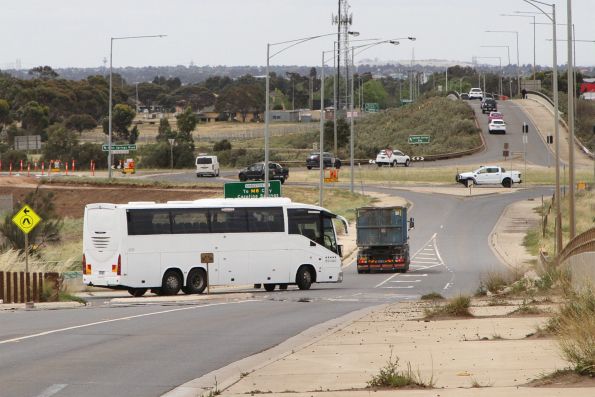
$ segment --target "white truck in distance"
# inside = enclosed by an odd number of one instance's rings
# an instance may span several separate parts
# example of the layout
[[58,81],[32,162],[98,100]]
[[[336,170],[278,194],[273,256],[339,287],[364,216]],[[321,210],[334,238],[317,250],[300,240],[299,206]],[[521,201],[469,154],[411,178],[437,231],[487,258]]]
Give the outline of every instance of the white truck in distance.
[[456,181],[468,187],[474,184],[480,185],[489,184],[501,184],[505,187],[511,187],[513,183],[522,183],[521,174],[519,171],[507,171],[503,168],[498,166],[482,166],[475,171],[456,174]]

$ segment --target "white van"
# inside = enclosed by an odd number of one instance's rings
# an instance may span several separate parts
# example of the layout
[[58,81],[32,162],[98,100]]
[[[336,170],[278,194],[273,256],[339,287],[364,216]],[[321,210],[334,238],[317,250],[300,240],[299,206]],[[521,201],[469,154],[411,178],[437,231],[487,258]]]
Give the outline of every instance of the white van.
[[196,159],[196,171],[197,177],[202,177],[200,176],[206,175],[219,176],[220,169],[217,156],[213,156],[199,155]]

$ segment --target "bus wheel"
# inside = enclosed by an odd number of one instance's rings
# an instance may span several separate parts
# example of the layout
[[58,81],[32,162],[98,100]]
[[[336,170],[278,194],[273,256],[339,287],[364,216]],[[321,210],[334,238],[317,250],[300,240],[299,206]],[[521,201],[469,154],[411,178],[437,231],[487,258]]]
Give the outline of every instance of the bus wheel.
[[165,272],[163,278],[161,291],[161,295],[176,295],[180,290],[182,286],[182,282],[180,277],[177,271],[169,270]]
[[279,289],[282,290],[287,290],[288,288],[288,284],[279,284]]
[[134,297],[140,297],[144,295],[147,291],[147,288],[128,288],[128,293]]
[[192,269],[189,274],[187,280],[187,285],[181,289],[187,294],[201,294],[207,286],[206,273],[201,269]]
[[264,288],[267,292],[271,292],[275,290],[276,285],[274,284],[264,284]]
[[299,289],[302,290],[307,290],[311,287],[312,281],[312,275],[310,271],[306,266],[301,266],[298,270],[296,277],[296,285],[297,283]]

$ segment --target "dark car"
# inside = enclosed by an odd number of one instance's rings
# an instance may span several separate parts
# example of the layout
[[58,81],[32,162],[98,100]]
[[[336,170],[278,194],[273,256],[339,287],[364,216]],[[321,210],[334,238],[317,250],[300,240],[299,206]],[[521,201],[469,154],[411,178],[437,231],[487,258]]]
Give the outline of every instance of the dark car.
[[[325,168],[329,168],[334,166],[337,169],[341,167],[341,159],[334,157],[333,153],[327,152],[323,152],[323,164]],[[306,166],[308,170],[315,168],[319,168],[320,164],[320,152],[311,152],[306,161]]]
[[481,105],[482,113],[487,113],[495,111],[497,111],[497,104],[495,100],[490,98],[487,98],[482,101]]
[[[239,174],[239,181],[256,180],[265,180],[264,167],[264,162],[260,162],[251,165],[241,170]],[[269,180],[279,180],[283,184],[289,176],[289,172],[288,168],[283,167],[277,163],[269,162]]]

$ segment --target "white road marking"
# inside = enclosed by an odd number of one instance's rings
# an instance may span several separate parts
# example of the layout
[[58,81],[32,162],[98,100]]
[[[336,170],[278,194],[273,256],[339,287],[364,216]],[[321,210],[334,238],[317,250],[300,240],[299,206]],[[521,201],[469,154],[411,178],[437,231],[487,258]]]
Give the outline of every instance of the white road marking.
[[38,397],[49,397],[59,392],[69,385],[65,384],[55,384],[43,390],[39,395],[35,396]]
[[421,282],[421,280],[392,280],[389,282],[394,283],[412,283]]
[[[402,274],[401,277],[427,277],[427,274],[425,273],[423,274]],[[409,273],[413,273],[416,271],[413,271]]]
[[123,317],[113,319],[98,321],[90,323],[73,326],[51,330],[24,336],[0,341],[0,345],[2,344],[11,343],[52,334],[77,329],[84,328],[109,323],[145,317],[156,315],[188,310],[192,310],[197,309],[216,306],[226,305],[234,303],[240,303],[255,302],[259,300],[248,300],[233,302],[227,302],[215,303],[197,306],[185,307],[148,313]]
[[386,286],[381,288],[388,289],[410,289],[415,287],[413,286]]
[[432,251],[433,252],[434,251],[433,248],[424,248],[423,251]]
[[419,270],[424,270],[436,267],[438,266],[442,266],[443,264],[439,263],[441,264],[435,264],[431,266],[422,266],[417,269]]
[[377,288],[381,286],[390,280],[398,275],[399,274],[395,274],[391,276],[375,286],[374,288]]
[[447,283],[443,289],[444,290],[448,289],[450,287],[451,283],[449,283],[451,282]]
[[439,262],[433,261],[421,261],[413,260],[411,261],[412,265],[414,263],[418,264],[416,263],[427,264],[440,264]]

